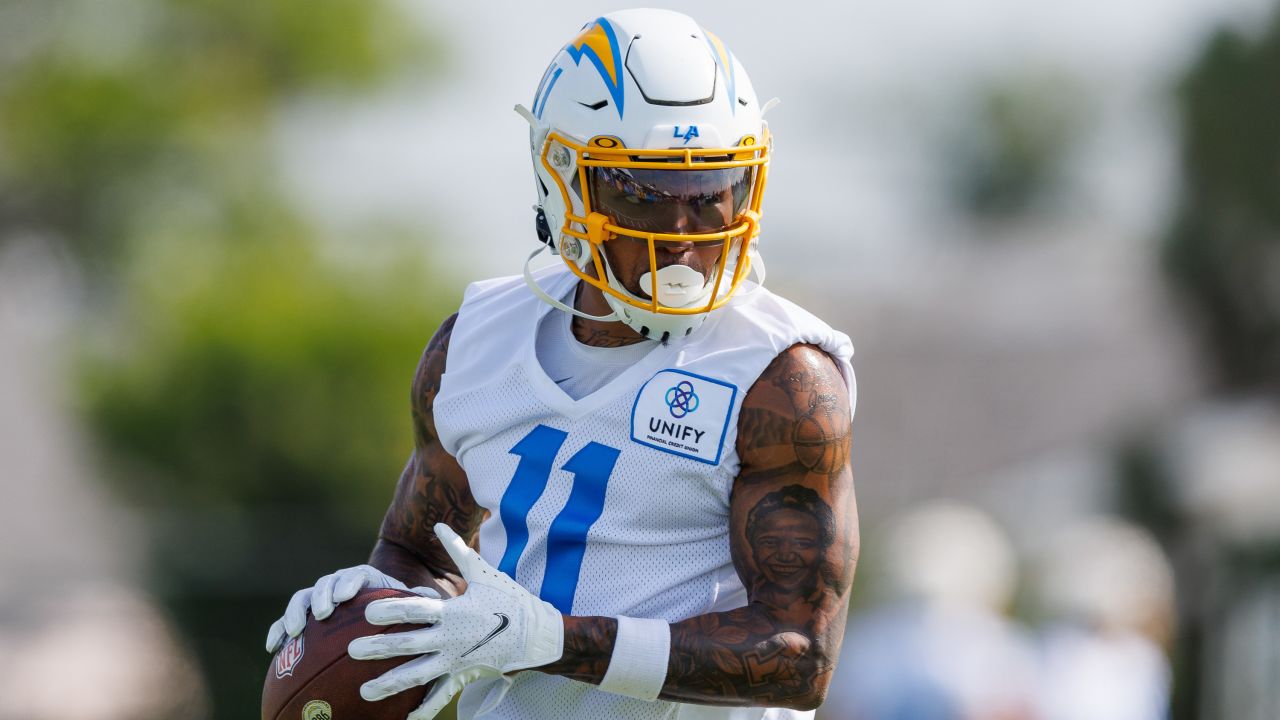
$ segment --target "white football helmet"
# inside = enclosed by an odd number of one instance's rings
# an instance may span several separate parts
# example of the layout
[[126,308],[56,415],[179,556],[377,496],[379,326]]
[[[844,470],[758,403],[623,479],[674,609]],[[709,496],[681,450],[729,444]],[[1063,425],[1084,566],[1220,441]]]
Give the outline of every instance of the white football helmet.
[[[663,341],[688,334],[737,290],[754,268],[760,282],[764,267],[755,249],[771,142],[761,108],[745,71],[721,40],[683,14],[665,10],[639,9],[610,13],[585,25],[578,36],[556,55],[538,86],[531,109],[516,107],[531,125],[531,152],[536,179],[538,236],[580,279],[601,290],[614,313],[597,319],[622,321],[646,337]],[[637,293],[619,281],[604,251],[605,243],[627,239],[648,244],[649,272],[639,277]],[[659,262],[660,248],[673,243],[716,244],[720,247],[715,266],[698,269]],[[562,310],[592,318],[547,295],[534,281],[526,261],[525,277],[536,294]]]

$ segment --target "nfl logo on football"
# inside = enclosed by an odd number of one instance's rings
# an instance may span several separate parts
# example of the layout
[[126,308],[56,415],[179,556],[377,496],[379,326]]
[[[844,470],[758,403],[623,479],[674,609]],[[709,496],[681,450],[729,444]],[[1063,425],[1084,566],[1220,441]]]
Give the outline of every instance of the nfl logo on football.
[[275,660],[275,674],[278,679],[291,675],[304,654],[303,635],[292,639],[281,648]]

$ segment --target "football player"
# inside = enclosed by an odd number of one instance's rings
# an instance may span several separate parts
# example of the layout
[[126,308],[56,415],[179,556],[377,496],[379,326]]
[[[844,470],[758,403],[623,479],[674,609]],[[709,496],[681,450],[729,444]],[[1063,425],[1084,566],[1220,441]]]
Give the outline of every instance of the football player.
[[822,702],[840,649],[859,538],[849,456],[855,394],[849,338],[764,287],[758,240],[761,205],[772,142],[750,79],[726,44],[683,14],[661,10],[628,10],[593,19],[552,59],[528,108],[516,108],[529,123],[541,247],[563,261],[539,271],[474,284],[428,344],[413,381],[412,400],[416,447],[397,486],[368,565],[336,571],[297,593],[268,633],[268,651],[303,631],[308,611],[321,622],[363,587],[413,587],[418,596],[376,601],[365,612],[373,624],[420,623],[420,629],[356,639],[348,649],[354,659],[413,657],[360,689],[368,701],[434,682],[412,720],[431,718],[460,692],[459,717],[536,718],[804,718]]

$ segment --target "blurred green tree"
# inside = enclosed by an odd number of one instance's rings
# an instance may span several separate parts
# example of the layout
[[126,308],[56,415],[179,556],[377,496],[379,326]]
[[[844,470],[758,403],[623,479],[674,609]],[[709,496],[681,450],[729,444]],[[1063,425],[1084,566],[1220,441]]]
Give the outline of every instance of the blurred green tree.
[[139,261],[118,308],[124,314],[81,367],[85,415],[115,465],[115,484],[148,521],[153,584],[199,652],[218,717],[242,717],[256,706],[268,657],[262,648],[266,627],[279,615],[292,592],[325,573],[365,561],[411,443],[407,390],[422,346],[446,311],[448,300],[409,262],[385,262],[356,273],[324,258],[306,235],[274,223],[260,243],[242,235],[243,248],[201,253],[196,263],[189,253],[162,246]]
[[151,588],[175,617],[202,666],[217,719],[255,715],[268,658],[262,647],[266,629],[293,591],[325,572],[364,561],[412,440],[406,394],[422,347],[453,302],[451,287],[434,282],[425,258],[404,238],[388,238],[354,264],[349,246],[321,235],[291,203],[271,158],[275,117],[283,105],[309,94],[341,95],[354,102],[390,81],[429,71],[438,51],[393,0],[262,0],[240,3],[212,0],[18,0],[0,5],[0,243],[19,235],[43,237],[71,250],[87,280],[76,381],[85,414],[120,496],[139,509],[149,535]]
[[978,88],[963,111],[950,119],[944,149],[949,171],[949,190],[957,205],[975,218],[986,220],[1014,220],[1042,210],[1063,187],[1065,165],[1083,129],[1085,101],[1077,84],[1059,73],[1025,71],[1019,75],[991,81]]
[[431,56],[392,3],[349,0],[303,3],[284,0],[232,3],[215,0],[22,0],[0,6],[0,26],[19,49],[0,57],[0,197],[0,239],[22,229],[55,233],[90,262],[108,260],[121,253],[127,241],[156,220],[154,211],[172,201],[175,190],[213,205],[207,211],[227,211],[227,205],[252,193],[279,196],[268,160],[271,124],[282,103],[306,93],[359,93],[391,78],[426,67]]
[[1259,36],[1246,36],[1234,31],[1221,31],[1208,44],[1182,82],[1177,106],[1181,125],[1182,186],[1174,222],[1164,246],[1165,265],[1201,329],[1226,390],[1280,389],[1280,132],[1280,95],[1274,86],[1280,74],[1280,16]]

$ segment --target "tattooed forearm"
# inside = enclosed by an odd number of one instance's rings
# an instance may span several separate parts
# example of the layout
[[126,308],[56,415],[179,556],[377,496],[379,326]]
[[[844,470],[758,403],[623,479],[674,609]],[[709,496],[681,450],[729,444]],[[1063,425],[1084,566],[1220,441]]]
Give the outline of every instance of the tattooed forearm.
[[444,370],[448,345],[456,315],[446,320],[426,348],[414,380],[411,400],[416,447],[400,478],[393,500],[385,516],[370,563],[407,583],[433,586],[450,595],[460,593],[465,586],[448,556],[435,536],[433,526],[442,521],[465,537],[470,537],[480,522],[482,512],[470,492],[465,474],[454,458],[440,446],[433,416],[433,406]]
[[808,707],[826,685],[833,666],[829,654],[816,647],[811,633],[803,629],[786,631],[764,608],[750,604],[733,611],[696,616],[672,626],[672,651],[662,698],[704,704]]
[[816,347],[800,345],[780,354],[746,395],[740,415],[738,445],[742,468],[730,502],[731,545],[735,566],[748,591],[749,605],[732,611],[700,615],[673,625],[669,668],[662,698],[708,704],[816,707],[823,698],[839,649],[856,555],[857,532],[849,457],[851,415],[843,379],[832,361]]
[[464,535],[469,534],[479,522],[478,508],[465,486],[465,479],[461,486],[445,471],[433,470],[430,463],[421,461],[421,451],[415,451],[404,471],[392,503],[387,512],[369,563],[409,584],[431,586],[450,596],[460,593],[465,587],[452,562],[436,538],[433,529],[436,523],[443,522]]
[[537,668],[541,672],[558,675],[598,685],[607,672],[617,634],[617,620],[610,617],[580,616],[565,616],[564,650],[561,659],[551,664]]
[[836,522],[830,507],[814,489],[795,483],[765,494],[748,510],[745,520],[746,546],[751,556],[739,561],[751,566],[751,575],[744,575],[751,603],[734,611],[699,616],[673,626],[671,659],[664,697],[703,703],[741,704],[744,699],[760,705],[816,706],[825,691],[843,628],[846,586],[842,586],[837,565],[845,561],[844,556],[832,557],[831,550],[836,541]]

